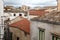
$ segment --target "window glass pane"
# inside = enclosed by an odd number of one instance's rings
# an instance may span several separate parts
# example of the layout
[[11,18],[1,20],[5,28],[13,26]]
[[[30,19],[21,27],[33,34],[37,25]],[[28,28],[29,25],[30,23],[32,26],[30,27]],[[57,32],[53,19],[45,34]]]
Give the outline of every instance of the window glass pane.
[[42,40],[43,36],[42,38],[43,35],[41,30],[41,40]]
[[43,30],[41,34],[42,34],[41,36],[42,38],[41,40],[43,40],[43,34]]
[[56,40],[60,40],[59,38]]
[[56,40],[56,37],[54,37],[54,40]]
[[43,34],[43,36],[42,40],[45,40],[45,32],[41,33]]
[[45,35],[44,30],[39,30],[39,40],[45,40],[45,37],[44,39]]
[[40,40],[41,40],[41,29],[39,32],[40,35],[38,36],[40,36],[39,39]]
[[60,40],[59,36],[57,39],[58,40]]
[[52,40],[60,40],[60,38],[56,36],[52,36]]

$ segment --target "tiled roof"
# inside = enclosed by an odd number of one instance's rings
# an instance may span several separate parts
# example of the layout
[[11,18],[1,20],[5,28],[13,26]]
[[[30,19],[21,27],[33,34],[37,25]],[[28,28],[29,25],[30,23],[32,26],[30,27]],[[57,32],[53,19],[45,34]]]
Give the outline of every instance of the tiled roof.
[[43,8],[49,9],[50,8],[55,9],[53,8],[57,8],[57,6],[46,6]]
[[31,20],[38,20],[44,22],[55,24],[59,24],[60,26],[60,11],[53,11],[55,12],[51,12],[40,17],[38,17]]
[[29,13],[31,15],[35,15],[40,16],[45,14],[45,11],[43,10],[30,10]]
[[18,28],[23,31],[27,33],[30,33],[30,24],[29,20],[28,20],[24,18],[23,19],[10,24],[9,25],[9,26]]

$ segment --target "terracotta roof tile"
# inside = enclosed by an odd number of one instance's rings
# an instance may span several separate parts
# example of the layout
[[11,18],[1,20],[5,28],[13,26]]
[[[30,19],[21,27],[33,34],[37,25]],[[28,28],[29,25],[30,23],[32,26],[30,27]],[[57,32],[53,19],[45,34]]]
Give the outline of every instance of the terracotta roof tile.
[[48,23],[53,24],[60,25],[60,11],[56,11],[52,12],[54,11],[51,12],[46,14],[40,17],[34,18],[31,20],[39,20],[37,21]]
[[26,33],[30,33],[30,24],[29,20],[28,20],[24,18],[24,19],[11,24],[10,25],[11,27],[15,27],[20,29],[26,32]]
[[45,11],[43,10],[31,10],[29,11],[30,15],[35,15],[40,16],[45,14]]

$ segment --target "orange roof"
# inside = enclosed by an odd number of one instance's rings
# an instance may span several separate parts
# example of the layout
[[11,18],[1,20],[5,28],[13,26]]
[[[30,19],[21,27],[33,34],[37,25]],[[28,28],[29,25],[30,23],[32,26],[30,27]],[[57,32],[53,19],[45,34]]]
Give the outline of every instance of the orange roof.
[[21,20],[11,24],[8,26],[19,28],[21,30],[22,30],[27,33],[30,33],[30,24],[29,20],[28,20],[24,18],[24,19]]
[[29,11],[30,15],[34,15],[41,16],[45,14],[46,13],[45,10],[31,10]]

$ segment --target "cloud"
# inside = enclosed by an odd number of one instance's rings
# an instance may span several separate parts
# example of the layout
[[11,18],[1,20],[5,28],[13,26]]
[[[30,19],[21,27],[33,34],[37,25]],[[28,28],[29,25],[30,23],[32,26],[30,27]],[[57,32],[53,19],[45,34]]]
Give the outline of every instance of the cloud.
[[57,4],[56,0],[42,0],[44,1],[40,0],[5,0],[4,3],[6,5],[10,5],[8,4],[15,5],[24,5],[35,6],[42,6],[40,5],[44,6],[49,5],[47,6],[52,5],[57,5]]
[[10,5],[8,4],[16,5],[21,4],[21,0],[4,0],[4,4],[6,5],[6,4]]

